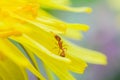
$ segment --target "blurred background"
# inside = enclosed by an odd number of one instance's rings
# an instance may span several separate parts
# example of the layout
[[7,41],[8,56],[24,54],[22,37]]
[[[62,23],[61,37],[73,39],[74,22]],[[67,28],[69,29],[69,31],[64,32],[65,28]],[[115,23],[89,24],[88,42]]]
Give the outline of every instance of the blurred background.
[[90,7],[94,10],[93,11],[91,14],[81,13],[74,13],[63,11],[57,11],[55,10],[49,11],[51,14],[64,21],[72,23],[82,23],[87,24],[90,26],[90,30],[87,32],[83,33],[84,37],[81,41],[77,40],[71,40],[71,41],[80,46],[82,46],[86,48],[99,51],[107,55],[108,59],[108,64],[107,66],[95,65],[89,64],[88,68],[87,69],[83,75],[73,73],[73,74],[77,79],[78,80],[120,80],[120,43],[120,0],[72,0],[72,4],[73,3],[71,6],[77,7],[81,6],[82,7]]

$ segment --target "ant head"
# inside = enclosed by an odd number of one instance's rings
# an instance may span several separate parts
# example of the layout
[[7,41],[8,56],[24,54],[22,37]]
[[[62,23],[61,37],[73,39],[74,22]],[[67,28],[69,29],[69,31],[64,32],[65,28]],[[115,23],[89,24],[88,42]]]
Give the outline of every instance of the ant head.
[[62,40],[61,39],[58,35],[55,35],[55,39],[58,41]]

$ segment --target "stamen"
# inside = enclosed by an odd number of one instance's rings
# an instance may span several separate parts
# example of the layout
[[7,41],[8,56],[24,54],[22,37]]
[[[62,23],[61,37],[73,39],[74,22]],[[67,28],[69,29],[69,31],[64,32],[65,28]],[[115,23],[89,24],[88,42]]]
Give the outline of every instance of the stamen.
[[16,30],[4,29],[5,30],[0,30],[0,38],[6,38],[14,35],[15,36],[20,36],[21,34],[22,33]]
[[[21,14],[21,11],[23,15],[26,15],[30,18],[33,17],[31,18],[36,18],[37,17],[38,5],[36,4],[31,3],[29,4],[28,4],[24,6],[18,8],[16,12],[20,11]],[[23,14],[23,13],[24,13],[25,14]],[[30,17],[30,16],[31,16],[32,17]]]
[[0,61],[3,61],[5,57],[0,50]]

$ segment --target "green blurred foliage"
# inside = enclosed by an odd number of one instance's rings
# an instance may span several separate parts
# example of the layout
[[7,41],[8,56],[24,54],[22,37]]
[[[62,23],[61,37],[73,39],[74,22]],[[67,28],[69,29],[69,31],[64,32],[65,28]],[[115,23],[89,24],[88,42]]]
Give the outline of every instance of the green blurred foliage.
[[82,6],[86,6],[92,4],[96,4],[94,3],[98,2],[102,0],[71,0],[73,6],[77,6],[81,5]]

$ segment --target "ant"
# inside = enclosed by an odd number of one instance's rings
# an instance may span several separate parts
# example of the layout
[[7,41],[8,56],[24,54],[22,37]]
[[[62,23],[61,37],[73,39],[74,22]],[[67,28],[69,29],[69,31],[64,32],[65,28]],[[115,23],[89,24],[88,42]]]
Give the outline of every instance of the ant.
[[58,45],[59,47],[62,52],[61,51],[60,56],[65,57],[65,48],[63,48],[63,42],[62,42],[60,37],[57,35],[55,35],[55,39],[58,41]]

